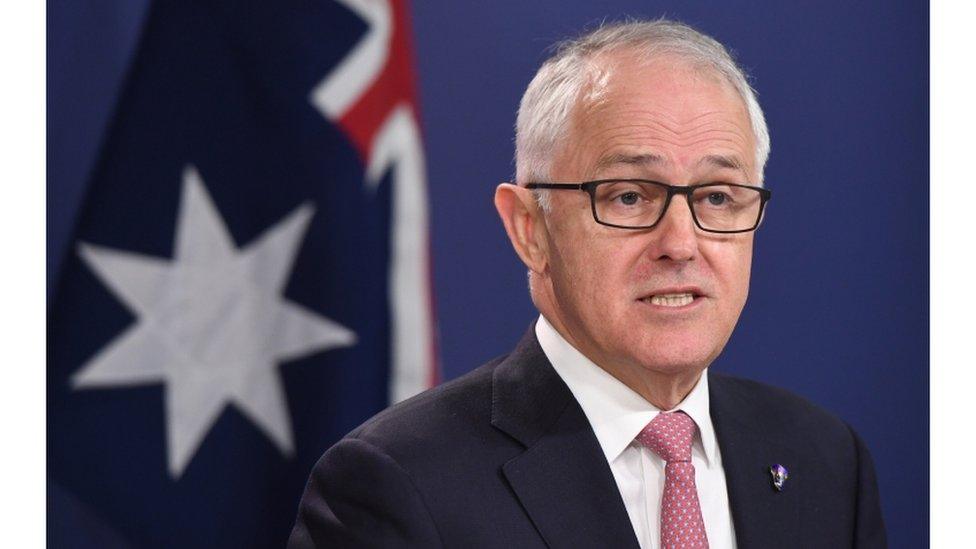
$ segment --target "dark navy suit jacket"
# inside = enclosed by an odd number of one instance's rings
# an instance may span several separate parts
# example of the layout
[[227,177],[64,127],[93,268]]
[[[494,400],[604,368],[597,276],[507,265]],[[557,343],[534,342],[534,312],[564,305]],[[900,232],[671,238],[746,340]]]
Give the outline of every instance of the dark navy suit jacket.
[[[288,545],[292,549],[319,547],[358,547],[639,548],[638,543],[608,464],[581,407],[550,364],[531,329],[511,354],[485,365],[460,378],[390,408],[366,422],[326,452],[312,471]],[[797,396],[760,383],[709,373],[710,406],[725,470],[736,539],[740,548],[873,548],[886,546],[874,469],[864,444],[846,424]],[[773,489],[769,467],[777,463],[789,468],[789,478],[781,492]]]

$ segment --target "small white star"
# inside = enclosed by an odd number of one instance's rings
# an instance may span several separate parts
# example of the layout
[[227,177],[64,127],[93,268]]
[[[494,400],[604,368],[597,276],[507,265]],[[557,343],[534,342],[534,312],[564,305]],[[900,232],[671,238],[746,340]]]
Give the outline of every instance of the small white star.
[[294,445],[285,392],[277,370],[277,363],[327,349],[354,345],[356,334],[339,324],[284,299],[283,292],[315,207],[304,203],[245,247],[237,249],[195,168],[188,166],[184,171],[173,261],[81,243],[77,252],[93,272],[138,319],[109,343],[77,371],[71,380],[75,389],[117,387],[164,383],[169,473],[178,479],[226,405],[233,404],[269,437],[286,457],[293,453]]

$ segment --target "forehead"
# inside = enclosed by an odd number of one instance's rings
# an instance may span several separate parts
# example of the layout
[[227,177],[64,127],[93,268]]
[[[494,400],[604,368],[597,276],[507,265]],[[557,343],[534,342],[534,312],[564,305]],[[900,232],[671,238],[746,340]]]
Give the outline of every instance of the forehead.
[[755,141],[744,102],[735,89],[712,70],[700,69],[672,56],[643,60],[628,52],[614,52],[594,61],[594,75],[588,88],[584,89],[574,111],[562,162],[558,163],[576,172],[575,177],[595,176],[620,163],[626,166],[672,168],[688,171],[692,166],[740,171],[750,177],[754,171]]

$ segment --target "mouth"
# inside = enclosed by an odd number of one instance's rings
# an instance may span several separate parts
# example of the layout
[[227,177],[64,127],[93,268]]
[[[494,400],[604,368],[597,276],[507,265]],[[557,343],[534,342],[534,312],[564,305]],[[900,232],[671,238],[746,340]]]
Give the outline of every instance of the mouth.
[[691,306],[704,297],[700,290],[696,289],[667,289],[646,296],[640,299],[642,302],[659,307],[673,309],[677,309]]

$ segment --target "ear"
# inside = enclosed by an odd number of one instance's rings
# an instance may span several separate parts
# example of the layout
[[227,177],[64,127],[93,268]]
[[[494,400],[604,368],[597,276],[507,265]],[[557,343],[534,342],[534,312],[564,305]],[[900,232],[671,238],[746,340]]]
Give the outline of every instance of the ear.
[[497,187],[494,202],[511,242],[516,252],[529,269],[537,273],[545,272],[548,262],[548,252],[545,237],[545,225],[542,218],[542,213],[531,190],[509,183],[502,183]]

